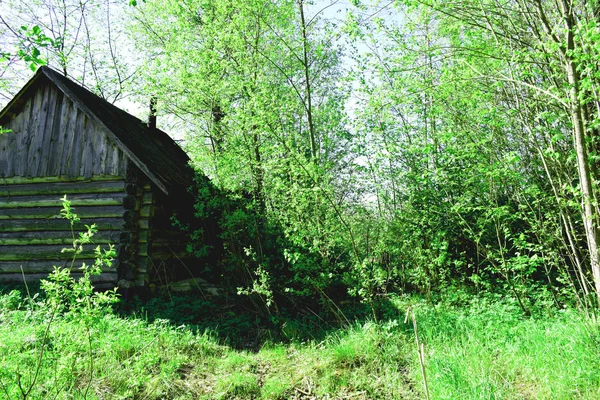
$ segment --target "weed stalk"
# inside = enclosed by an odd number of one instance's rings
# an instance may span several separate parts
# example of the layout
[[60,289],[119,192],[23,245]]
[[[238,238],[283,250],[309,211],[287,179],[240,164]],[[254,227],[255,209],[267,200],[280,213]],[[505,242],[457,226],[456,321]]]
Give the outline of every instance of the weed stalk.
[[405,319],[405,323],[407,323],[409,315],[410,314],[412,320],[415,336],[416,345],[421,369],[421,373],[423,381],[424,387],[425,396],[426,400],[430,400],[430,398],[425,367],[425,363],[424,344],[419,341],[417,322],[413,308],[408,308]]

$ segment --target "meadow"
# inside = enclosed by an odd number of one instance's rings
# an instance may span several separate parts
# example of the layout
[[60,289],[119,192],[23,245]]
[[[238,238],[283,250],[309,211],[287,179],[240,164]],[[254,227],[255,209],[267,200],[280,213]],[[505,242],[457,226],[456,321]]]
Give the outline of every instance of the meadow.
[[[212,328],[176,323],[168,319],[151,317],[154,310],[141,306],[127,315],[107,309],[89,318],[74,304],[53,314],[51,302],[39,296],[29,297],[16,290],[2,292],[0,299],[0,396],[7,399],[425,399],[594,399],[600,397],[600,357],[600,333],[597,326],[574,309],[547,310],[525,318],[517,306],[507,301],[475,298],[459,306],[443,302],[433,303],[417,297],[394,297],[380,321],[354,319],[349,326],[333,328],[324,324],[321,331],[307,331],[299,321],[287,321],[270,330],[215,320]],[[260,343],[245,347],[234,339],[240,335],[246,337],[260,335]],[[177,313],[177,302],[162,304]],[[415,325],[420,346],[416,344]]]

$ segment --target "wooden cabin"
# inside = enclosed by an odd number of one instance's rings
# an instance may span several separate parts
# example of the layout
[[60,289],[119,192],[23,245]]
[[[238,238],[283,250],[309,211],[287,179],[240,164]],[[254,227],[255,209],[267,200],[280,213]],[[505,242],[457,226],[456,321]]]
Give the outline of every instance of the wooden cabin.
[[82,220],[74,230],[83,231],[85,225],[96,224],[99,230],[94,239],[95,245],[85,249],[78,262],[89,262],[97,243],[106,248],[108,243],[114,244],[118,255],[113,266],[96,279],[95,287],[146,287],[184,278],[182,270],[194,276],[193,261],[186,254],[187,237],[172,226],[171,218],[175,213],[188,212],[192,206],[186,191],[194,179],[187,155],[166,133],[147,124],[104,100],[52,69],[42,66],[35,75],[0,113],[0,126],[10,131],[0,135],[0,283],[19,283],[43,279],[55,266],[67,266],[72,257],[60,251],[72,242],[69,223],[60,217],[61,199],[65,194],[71,200],[74,211]]

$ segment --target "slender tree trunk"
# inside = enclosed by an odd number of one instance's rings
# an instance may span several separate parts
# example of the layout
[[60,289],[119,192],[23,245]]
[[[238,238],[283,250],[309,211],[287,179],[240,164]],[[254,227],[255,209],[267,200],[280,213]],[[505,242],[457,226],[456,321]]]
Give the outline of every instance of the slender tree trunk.
[[574,36],[575,20],[572,5],[567,0],[563,0],[562,5],[566,30],[567,50],[565,57],[565,68],[570,88],[569,92],[570,102],[570,115],[573,125],[573,138],[576,151],[578,171],[582,198],[582,213],[590,259],[590,265],[593,276],[597,299],[600,306],[600,259],[598,251],[598,245],[597,220],[593,202],[594,198],[588,152],[587,148],[584,115],[579,97],[580,93],[580,83],[576,64],[572,54],[575,47]]
[[301,21],[303,55],[303,67],[305,78],[305,87],[306,92],[305,97],[308,125],[310,138],[311,154],[313,161],[317,162],[319,153],[316,140],[316,136],[312,113],[312,99],[310,73],[308,57],[308,44],[304,11],[304,0],[298,0],[298,4],[300,13]]

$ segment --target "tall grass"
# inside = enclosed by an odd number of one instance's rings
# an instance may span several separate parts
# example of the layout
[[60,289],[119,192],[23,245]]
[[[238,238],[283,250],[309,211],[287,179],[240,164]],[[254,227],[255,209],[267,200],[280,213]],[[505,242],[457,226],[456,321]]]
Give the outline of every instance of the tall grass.
[[476,299],[468,307],[460,308],[444,306],[433,307],[424,305],[420,308],[418,319],[422,338],[427,344],[428,377],[433,399],[519,399],[526,398],[547,399],[600,398],[600,337],[598,327],[593,325],[576,311],[569,309],[554,311],[550,314],[524,318],[515,305]]
[[[424,346],[424,360],[431,399],[595,399],[600,397],[600,336],[597,329],[575,311],[567,309],[525,318],[514,305],[478,299],[463,307],[435,305],[411,299],[398,300],[383,321],[357,323],[353,327],[328,333],[323,339],[306,341],[298,338],[285,343],[266,343],[256,352],[237,350],[223,344],[212,331],[198,332],[188,326],[174,326],[167,320],[146,321],[135,317],[121,317],[108,313],[94,323],[92,339],[93,371],[89,371],[87,339],[76,319],[59,317],[52,323],[38,379],[30,398],[121,399],[286,399],[294,398],[424,399],[421,369],[411,322],[405,324],[404,317],[408,303],[414,311],[420,339]],[[16,374],[21,374],[23,384],[27,384],[27,371],[36,365],[48,314],[43,308],[32,307],[15,291],[0,295],[0,398],[21,399]]]

